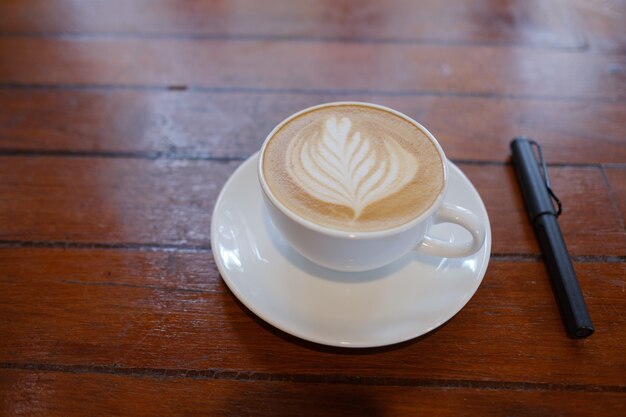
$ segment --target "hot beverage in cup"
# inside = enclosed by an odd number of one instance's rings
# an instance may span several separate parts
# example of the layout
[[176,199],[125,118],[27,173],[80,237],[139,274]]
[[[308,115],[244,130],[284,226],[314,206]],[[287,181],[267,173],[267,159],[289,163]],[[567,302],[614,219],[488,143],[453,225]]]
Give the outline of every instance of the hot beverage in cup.
[[344,104],[313,109],[291,119],[276,130],[265,147],[263,155],[263,174],[272,193],[283,205],[299,216],[324,227],[351,232],[366,232],[383,230],[400,226],[419,216],[434,203],[444,187],[444,163],[435,145],[421,129],[398,115],[383,109],[356,104]]

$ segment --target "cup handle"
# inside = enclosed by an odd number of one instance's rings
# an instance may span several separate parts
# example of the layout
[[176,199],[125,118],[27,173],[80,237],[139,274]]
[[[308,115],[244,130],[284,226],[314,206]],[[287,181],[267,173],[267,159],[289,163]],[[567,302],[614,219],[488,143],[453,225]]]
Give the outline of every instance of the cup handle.
[[485,226],[474,213],[462,207],[452,204],[444,203],[434,219],[434,224],[445,223],[454,223],[459,225],[469,231],[472,236],[472,241],[467,243],[459,244],[450,243],[445,241],[428,236],[425,236],[422,242],[414,249],[422,253],[439,257],[456,258],[466,257],[475,253],[481,248],[485,240]]

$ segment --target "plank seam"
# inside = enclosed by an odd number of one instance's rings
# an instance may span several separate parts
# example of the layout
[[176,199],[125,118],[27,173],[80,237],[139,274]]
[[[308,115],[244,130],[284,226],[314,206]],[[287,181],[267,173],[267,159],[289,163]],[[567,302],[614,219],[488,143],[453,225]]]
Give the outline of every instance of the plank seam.
[[19,156],[32,157],[52,157],[75,158],[110,158],[131,159],[154,160],[179,160],[200,161],[223,162],[244,161],[248,156],[219,157],[211,155],[207,153],[197,152],[190,153],[186,152],[154,151],[102,151],[80,150],[15,149],[5,148],[7,149],[0,149],[0,157],[15,157]]
[[334,374],[330,375],[306,374],[276,373],[219,369],[208,369],[204,370],[184,369],[124,367],[113,365],[70,365],[43,363],[26,363],[2,362],[0,366],[3,369],[81,374],[111,375],[160,379],[167,378],[205,380],[249,381],[266,381],[304,383],[314,383],[379,386],[397,386],[423,388],[501,390],[524,391],[556,391],[579,392],[614,392],[621,393],[626,392],[626,386],[618,385],[574,384],[510,381],[458,379],[419,378],[401,377],[378,377],[354,376]]
[[129,250],[147,252],[172,252],[191,253],[202,252],[200,253],[210,252],[211,248],[209,244],[203,245],[174,244],[154,243],[116,242],[82,242],[60,241],[36,240],[0,240],[0,249],[5,248],[43,248],[66,249],[92,249]]
[[[105,158],[118,159],[163,160],[204,161],[227,163],[244,161],[252,155],[236,156],[214,156],[209,153],[199,152],[144,151],[105,151],[83,150],[45,149],[32,149],[0,148],[0,157],[30,157],[34,158],[43,157],[76,158]],[[456,164],[464,165],[487,166],[513,166],[510,160],[505,161],[462,159],[452,158],[451,161]],[[575,168],[588,168],[597,169],[602,167],[602,163],[571,163],[553,162],[546,165],[552,167]],[[612,163],[611,167],[626,169],[626,163]]]
[[[82,242],[35,240],[0,240],[0,249],[38,248],[47,249],[84,249],[125,250],[149,252],[204,253],[211,252],[211,248],[210,244],[200,245],[176,244],[150,243],[118,242]],[[502,253],[492,252],[490,256],[492,261],[511,262],[518,262],[541,261],[541,255],[537,253]],[[573,255],[571,257],[574,262],[581,263],[626,263],[626,255]]]
[[527,94],[515,94],[441,91],[413,90],[352,89],[316,88],[276,88],[242,87],[228,86],[224,87],[189,85],[124,84],[98,84],[84,83],[80,84],[58,83],[25,83],[10,80],[0,82],[0,90],[41,90],[96,91],[159,91],[228,94],[238,93],[257,94],[329,95],[333,96],[362,95],[393,97],[417,97],[422,96],[435,97],[476,98],[503,100],[521,100],[583,102],[619,104],[626,103],[626,97],[609,98],[605,97],[550,96]]

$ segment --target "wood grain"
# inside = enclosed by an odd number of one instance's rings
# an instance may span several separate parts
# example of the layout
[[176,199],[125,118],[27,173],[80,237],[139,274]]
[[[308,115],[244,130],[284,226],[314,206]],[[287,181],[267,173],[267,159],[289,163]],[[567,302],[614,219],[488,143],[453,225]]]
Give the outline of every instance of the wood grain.
[[114,159],[12,158],[5,158],[0,165],[0,195],[10,197],[0,199],[0,210],[3,229],[0,233],[3,239],[64,241],[69,242],[103,242],[114,243],[125,242],[194,245],[209,245],[210,223],[213,204],[223,184],[239,163],[183,161],[153,161]]
[[[1,250],[0,295],[0,333],[4,335],[0,348],[0,362],[81,366],[84,371],[113,372],[117,369],[137,368],[138,372],[183,374],[188,370],[198,370],[198,376],[233,375],[255,380],[273,378],[306,382],[309,377],[321,382],[367,379],[372,384],[415,385],[426,379],[557,384],[564,389],[570,384],[597,386],[599,390],[626,386],[624,340],[626,298],[622,296],[625,284],[625,264],[576,263],[576,269],[597,331],[590,339],[576,341],[566,338],[543,265],[538,262],[492,262],[480,288],[469,304],[445,326],[423,338],[391,347],[353,351],[319,346],[293,338],[264,323],[241,306],[226,289],[207,253],[169,254],[116,250],[8,249]],[[542,343],[529,343],[529,335],[540,335]],[[586,366],[570,366],[583,361]]]
[[[0,415],[76,416],[81,415],[337,415],[626,416],[626,135],[626,37],[623,1],[619,0],[389,1],[189,0],[10,0],[0,2]],[[221,187],[243,158],[255,152],[270,129],[287,115],[313,104],[341,100],[369,101],[395,107],[426,125],[476,186],[488,209],[493,235],[492,258],[483,282],[471,301],[445,325],[415,340],[376,349],[344,350],[309,343],[279,331],[251,313],[229,291],[216,269],[209,238],[212,207]],[[509,160],[509,140],[521,134],[541,141],[555,190],[565,205],[559,221],[597,332],[588,339],[571,340],[566,335]]]
[[214,93],[170,91],[150,91],[0,90],[0,152],[17,150],[66,152],[121,153],[148,157],[157,155],[181,158],[244,158],[258,150],[263,140],[275,125],[290,114],[315,104],[349,99],[383,104],[408,114],[425,125],[440,141],[450,159],[505,162],[510,156],[509,142],[514,136],[525,135],[540,140],[548,163],[624,163],[626,159],[626,138],[623,127],[626,116],[626,104],[617,103],[581,102],[431,96],[395,97],[375,95],[248,93]]
[[618,216],[621,216],[622,221],[622,225],[626,224],[626,169],[605,167],[606,176],[610,186],[610,191],[616,210]]
[[226,40],[100,39],[0,38],[0,83],[161,86],[193,86],[219,90],[306,91],[340,90],[355,93],[369,91],[397,94],[428,92],[446,95],[516,96],[573,99],[626,100],[626,73],[612,70],[614,66],[626,66],[626,57],[621,54],[595,55],[591,60],[586,54],[533,48],[499,48],[475,46],[439,46],[415,44],[366,44],[341,42],[311,43]]
[[422,414],[432,416],[451,416],[455,415],[488,417],[505,415],[526,416],[622,416],[626,408],[625,393],[595,392],[560,392],[505,390],[463,389],[364,386],[339,384],[286,383],[275,381],[234,381],[173,378],[129,377],[110,375],[73,374],[1,369],[0,374],[0,387],[5,399],[0,409],[6,417],[23,415],[70,416],[98,415],[135,416],[176,415],[247,416],[320,416],[344,416],[348,415],[371,416],[397,416]]
[[136,0],[131,2],[122,0],[81,2],[77,1],[52,2],[27,0],[4,2],[0,5],[0,30],[6,33],[65,33],[110,34],[125,36],[141,35],[182,36],[263,37],[297,39],[351,39],[375,41],[409,41],[443,43],[448,42],[463,43],[512,44],[575,48],[583,45],[583,40],[572,23],[567,7],[559,0],[542,1],[474,2],[470,0],[456,1],[453,8],[441,2],[398,0],[358,2],[347,0],[329,2],[276,0],[260,2],[245,0],[230,1],[226,3],[218,1],[190,1]]
[[[0,196],[7,196],[0,199],[0,241],[42,241],[114,244],[125,243],[208,247],[210,243],[210,219],[214,203],[222,186],[240,162],[150,160],[107,158],[3,157],[0,166]],[[568,247],[573,255],[624,256],[626,247],[626,235],[621,220],[614,211],[604,177],[600,168],[552,167],[551,172],[554,188],[561,198],[566,210],[560,221]],[[539,250],[528,222],[512,166],[460,164],[481,195],[489,213],[493,237],[492,252],[499,254],[538,254]]]

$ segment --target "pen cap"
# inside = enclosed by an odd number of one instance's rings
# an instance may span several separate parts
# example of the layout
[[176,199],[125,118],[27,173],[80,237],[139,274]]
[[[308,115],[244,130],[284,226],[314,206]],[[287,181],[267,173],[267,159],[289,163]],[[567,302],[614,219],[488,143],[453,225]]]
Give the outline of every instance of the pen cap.
[[537,159],[529,140],[525,138],[516,138],[511,142],[512,158],[515,170],[529,216],[532,223],[539,215],[546,214],[556,214],[554,206],[549,194],[546,182],[540,171]]

